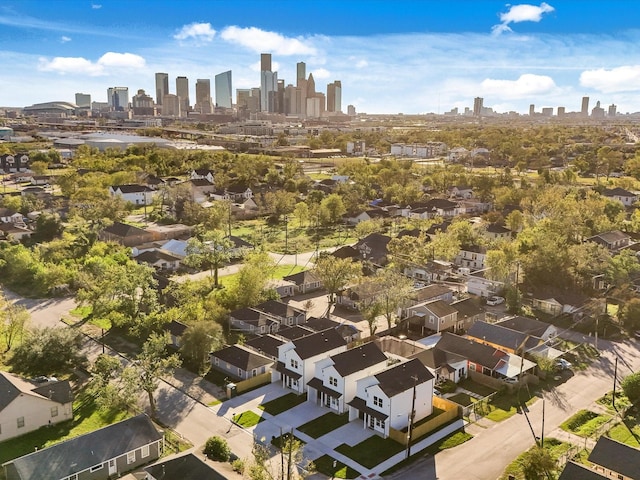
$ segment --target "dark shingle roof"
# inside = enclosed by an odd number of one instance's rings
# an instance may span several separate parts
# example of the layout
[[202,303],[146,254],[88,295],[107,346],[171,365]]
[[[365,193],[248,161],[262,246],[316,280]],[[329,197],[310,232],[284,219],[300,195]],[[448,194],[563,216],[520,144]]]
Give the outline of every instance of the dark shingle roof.
[[575,463],[571,461],[565,465],[564,469],[561,474],[558,478],[558,480],[603,480],[608,477],[603,476],[591,469],[583,465]]
[[4,373],[0,371],[0,412],[6,407],[16,398],[20,395],[20,389],[16,387]]
[[214,470],[210,464],[204,462],[191,453],[156,464],[143,469],[154,478],[158,480],[172,480],[176,479],[183,480],[224,480],[227,478]]
[[230,317],[240,320],[245,321],[258,320],[261,316],[260,312],[254,309],[250,308],[242,308],[229,313]]
[[173,262],[181,260],[181,257],[175,255],[170,252],[156,249],[157,250],[148,250],[135,257],[135,261],[153,264],[159,261]]
[[325,330],[329,328],[337,328],[341,325],[340,322],[335,321],[325,317],[321,318],[311,317],[305,322],[305,327],[309,328],[315,331],[320,331]]
[[346,346],[346,342],[342,336],[334,329],[328,329],[293,341],[297,355],[303,360],[307,359],[328,351],[342,346]]
[[51,382],[33,389],[32,391],[55,402],[62,404],[73,401],[73,393],[69,381],[65,380],[63,381]]
[[194,179],[190,180],[191,185],[195,187],[212,187],[215,185],[208,180],[209,179],[203,178],[197,178],[199,179]]
[[634,197],[637,195],[625,189],[618,187],[615,188],[611,189],[604,189],[603,194],[603,196],[611,197],[613,196],[617,196]]
[[467,334],[471,337],[504,347],[516,351],[523,343],[526,350],[534,348],[542,342],[542,339],[514,330],[505,327],[498,324],[491,324],[479,321],[474,323],[468,330]]
[[210,463],[206,463],[201,460],[192,453],[159,463],[145,468],[144,471],[151,475],[154,479],[161,480],[177,479],[184,480],[224,480],[228,478],[215,471]]
[[145,230],[139,228],[132,225],[127,224],[120,222],[114,222],[113,224],[105,228],[104,232],[120,237],[135,236],[135,235],[148,234]]
[[316,332],[304,326],[296,325],[290,327],[279,329],[276,334],[288,340],[295,340],[311,335]]
[[220,359],[221,360],[246,371],[263,366],[272,364],[273,360],[241,346],[233,345],[212,353],[211,355]]
[[116,185],[112,186],[113,191],[120,190],[124,194],[131,193],[152,192],[153,190],[149,188],[149,187],[145,185],[131,184],[126,184],[124,185]]
[[416,358],[407,362],[399,364],[389,369],[375,375],[383,392],[390,398],[411,388],[416,384],[418,385],[433,379],[434,377],[428,369]]
[[516,316],[499,322],[499,325],[518,331],[541,337],[551,325],[533,318],[521,316]]
[[476,342],[470,339],[467,339],[445,331],[435,347],[442,350],[459,355],[473,362],[493,370],[503,361],[507,354],[493,347]]
[[283,277],[284,280],[290,281],[294,283],[298,286],[307,283],[317,282],[321,280],[316,276],[312,270],[306,270],[301,272]]
[[67,403],[73,401],[73,394],[69,381],[62,381],[50,382],[44,385],[36,386],[21,378],[5,372],[0,372],[0,412],[22,394],[29,394],[29,392],[35,395],[39,395],[61,404]]
[[457,310],[458,314],[457,316],[458,320],[462,320],[468,318],[470,318],[483,313],[484,311],[478,299],[471,297],[452,303],[451,306]]
[[435,300],[435,301],[427,303],[423,306],[432,312],[438,317],[442,317],[456,313],[457,313],[457,310],[448,304],[441,300]]
[[267,355],[273,358],[278,358],[278,346],[279,346],[285,343],[285,341],[275,336],[268,334],[249,340],[245,342],[245,346],[252,348],[256,351]]
[[601,436],[598,440],[588,459],[591,462],[633,479],[640,479],[640,450],[637,449],[604,436]]
[[12,464],[21,479],[57,480],[117,457],[158,440],[162,438],[162,434],[156,430],[150,419],[146,415],[142,414],[137,416],[57,444],[21,457],[7,463]]
[[356,372],[386,361],[387,357],[374,342],[370,342],[330,357],[334,363],[334,367],[339,374],[343,377],[350,375]]
[[278,317],[285,318],[292,316],[297,316],[305,312],[285,303],[274,300],[269,300],[254,307],[254,309],[267,314],[273,315]]
[[175,320],[172,320],[169,324],[165,325],[164,329],[169,332],[172,336],[180,337],[188,327],[188,326],[182,323]]

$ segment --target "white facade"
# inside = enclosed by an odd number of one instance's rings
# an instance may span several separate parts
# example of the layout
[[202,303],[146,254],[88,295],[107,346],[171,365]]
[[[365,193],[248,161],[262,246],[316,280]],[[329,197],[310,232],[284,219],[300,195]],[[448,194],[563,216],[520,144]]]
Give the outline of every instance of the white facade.
[[298,380],[286,375],[280,375],[279,371],[273,374],[278,374],[281,378],[276,377],[275,380],[282,379],[283,383],[283,387],[290,389],[300,394],[304,393],[307,389],[307,384],[314,376],[316,362],[323,360],[332,355],[346,351],[347,347],[346,344],[340,346],[312,357],[307,358],[303,360],[296,350],[294,342],[289,342],[278,347],[278,360],[283,363],[286,369],[301,376]]
[[138,189],[132,191],[116,186],[117,187],[110,186],[109,190],[110,196],[119,196],[126,202],[130,202],[136,205],[151,205],[156,194],[156,192],[146,187],[142,186]]

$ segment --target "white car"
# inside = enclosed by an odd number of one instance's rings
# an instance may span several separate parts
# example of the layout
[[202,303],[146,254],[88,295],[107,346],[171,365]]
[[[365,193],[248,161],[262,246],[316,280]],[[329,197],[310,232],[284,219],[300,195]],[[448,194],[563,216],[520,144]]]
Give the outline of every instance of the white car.
[[572,368],[572,364],[568,361],[564,359],[560,359],[556,360],[555,367],[561,370],[568,370]]
[[495,306],[504,303],[505,299],[503,297],[497,296],[492,296],[487,298],[486,304],[490,306]]

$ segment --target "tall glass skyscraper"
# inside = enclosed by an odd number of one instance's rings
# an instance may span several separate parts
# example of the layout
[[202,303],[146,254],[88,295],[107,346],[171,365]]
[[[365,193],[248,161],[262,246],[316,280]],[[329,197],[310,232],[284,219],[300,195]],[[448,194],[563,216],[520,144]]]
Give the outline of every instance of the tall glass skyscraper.
[[184,76],[180,76],[176,78],[176,93],[180,100],[180,104],[181,114],[184,116],[188,112],[190,107],[189,90],[188,78]]
[[162,105],[162,100],[164,96],[169,93],[169,77],[167,73],[155,73],[156,91],[156,105]]
[[215,101],[217,107],[232,108],[232,71],[228,70],[215,76]]

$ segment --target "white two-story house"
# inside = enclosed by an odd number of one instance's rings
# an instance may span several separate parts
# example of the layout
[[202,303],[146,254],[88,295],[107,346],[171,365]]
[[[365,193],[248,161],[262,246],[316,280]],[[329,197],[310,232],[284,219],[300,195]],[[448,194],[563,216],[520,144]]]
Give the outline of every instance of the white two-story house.
[[357,347],[319,361],[315,365],[315,376],[307,383],[308,389],[308,401],[331,409],[342,415],[346,410],[348,402],[352,400],[356,393],[356,381],[384,369],[387,364],[387,357],[374,342],[370,342]]
[[286,343],[278,347],[278,361],[275,368],[272,372],[272,382],[281,381],[283,387],[290,389],[299,394],[307,392],[307,383],[315,375],[315,363],[336,354],[346,351],[347,343],[336,329],[328,329]]
[[122,198],[124,201],[129,202],[135,205],[152,205],[154,197],[157,193],[156,191],[145,185],[129,184],[127,185],[118,185],[109,187],[109,192],[112,197],[118,196]]
[[362,419],[364,428],[369,428],[387,437],[390,427],[399,430],[406,428],[431,414],[433,410],[433,399],[434,375],[417,358],[396,365],[372,376],[357,380],[356,395],[349,403],[349,420]]

